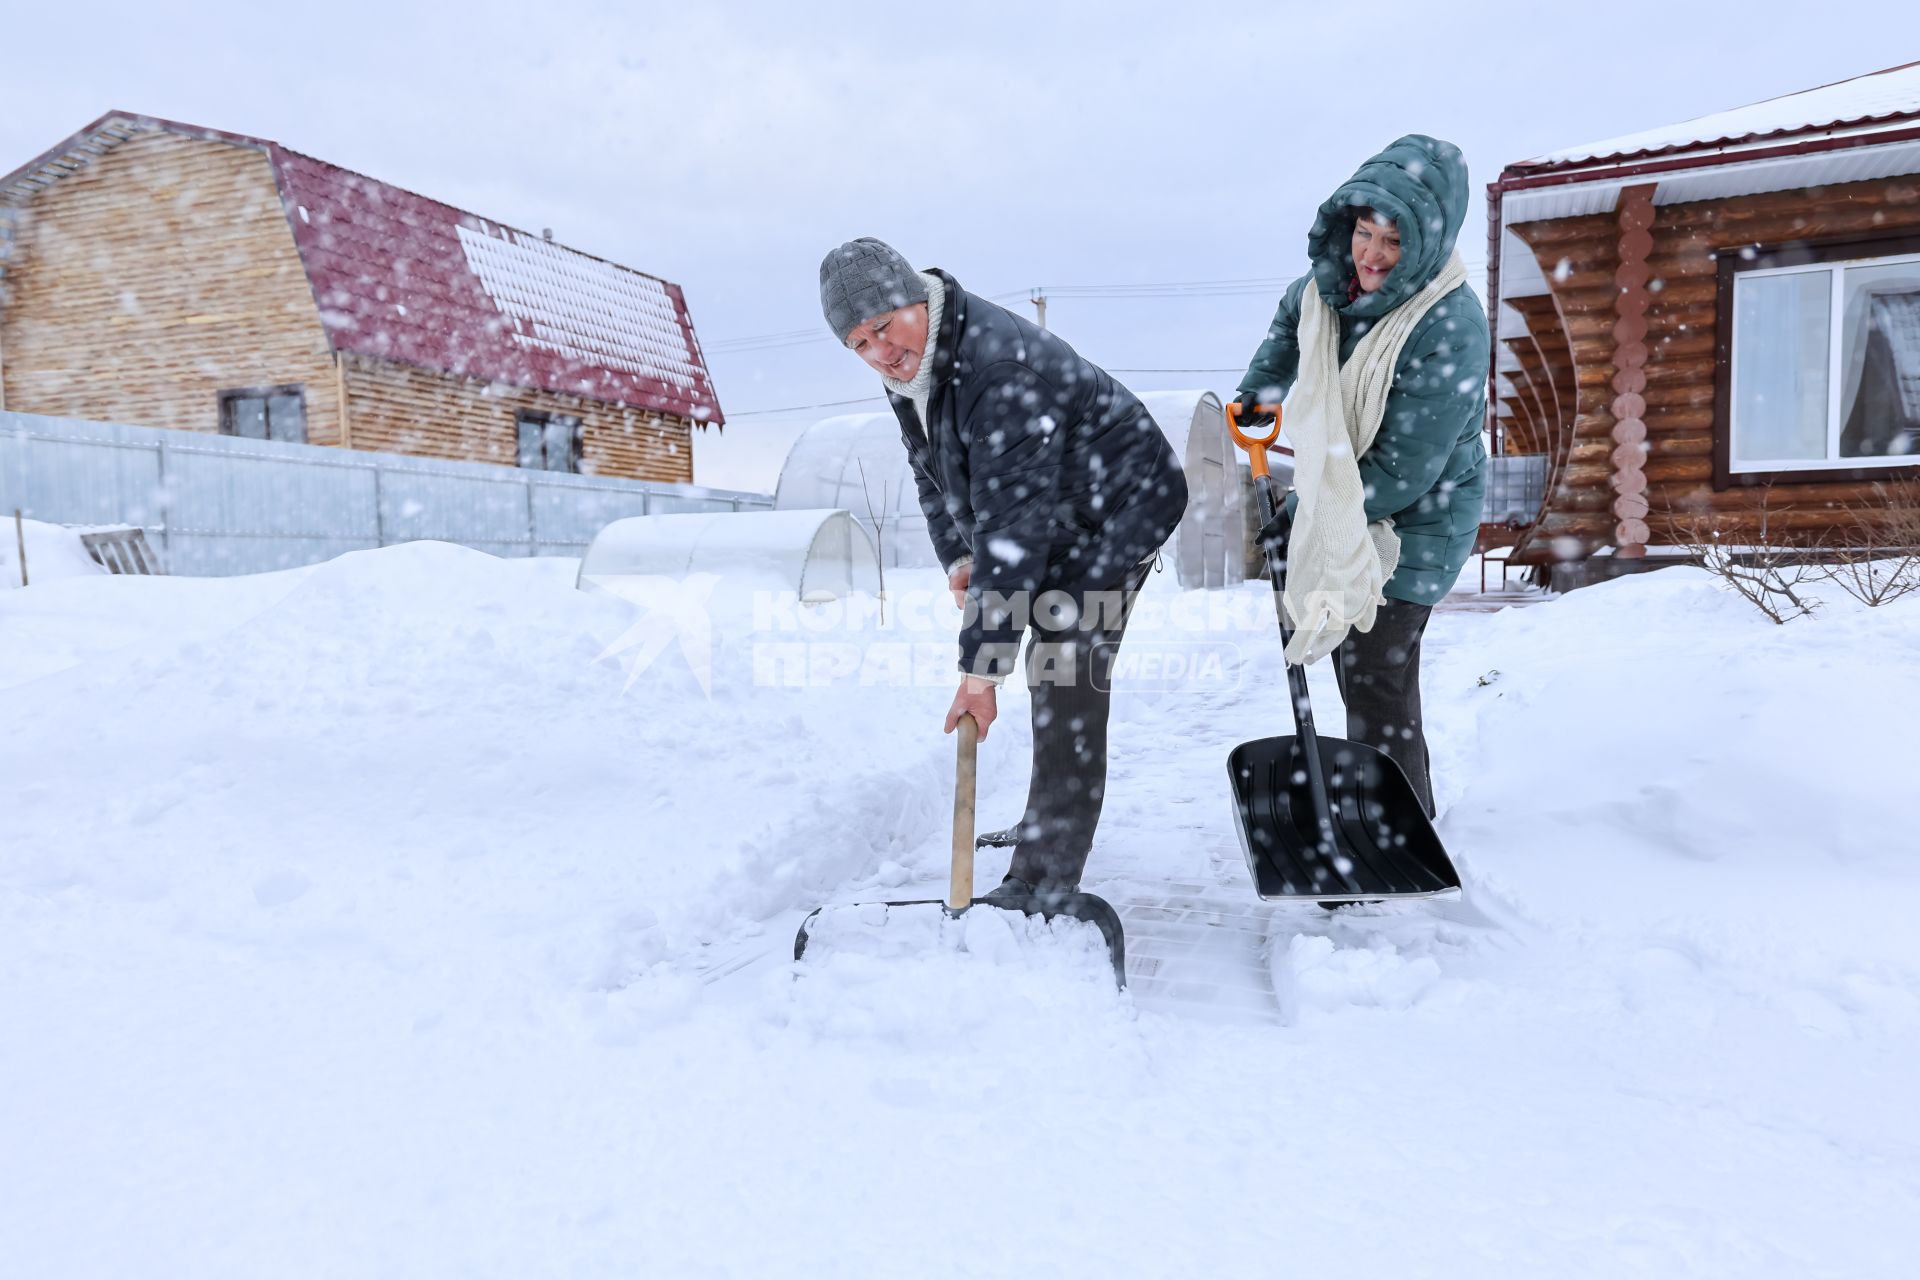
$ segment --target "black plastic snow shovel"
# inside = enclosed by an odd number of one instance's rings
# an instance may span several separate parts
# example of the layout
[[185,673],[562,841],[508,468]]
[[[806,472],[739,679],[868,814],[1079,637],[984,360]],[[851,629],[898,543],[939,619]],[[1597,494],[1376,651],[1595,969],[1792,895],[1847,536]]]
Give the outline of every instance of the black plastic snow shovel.
[[975,800],[979,727],[971,715],[961,716],[956,731],[958,745],[949,891],[945,900],[919,900],[863,904],[814,910],[803,922],[795,939],[794,958],[801,961],[825,911],[858,913],[862,926],[882,927],[900,913],[922,916],[933,912],[952,920],[975,908],[1006,909],[1049,920],[1066,919],[1082,921],[1098,928],[1110,956],[1117,983],[1126,986],[1124,932],[1117,912],[1104,899],[1089,893],[1037,894],[1024,898],[988,901],[972,897],[975,843]]
[[[1286,668],[1296,733],[1244,742],[1231,751],[1228,763],[1237,827],[1257,892],[1262,899],[1314,899],[1329,907],[1349,902],[1432,896],[1459,890],[1461,880],[1409,780],[1396,762],[1378,748],[1316,733],[1304,667],[1288,663]],[[1259,412],[1275,414],[1271,435],[1251,436],[1241,428],[1238,403],[1226,405],[1228,427],[1235,441],[1248,452],[1263,524],[1270,523],[1281,507],[1265,458],[1281,430],[1279,406],[1261,406]],[[1284,645],[1293,638],[1283,601],[1286,567],[1284,550],[1271,544],[1265,553]]]

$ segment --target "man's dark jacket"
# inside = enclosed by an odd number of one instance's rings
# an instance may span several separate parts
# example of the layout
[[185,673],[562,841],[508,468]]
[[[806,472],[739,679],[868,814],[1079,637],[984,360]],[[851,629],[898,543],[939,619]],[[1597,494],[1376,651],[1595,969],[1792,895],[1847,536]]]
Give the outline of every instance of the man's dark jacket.
[[[1012,670],[1031,602],[1044,591],[1101,591],[1119,589],[1129,570],[1155,553],[1178,526],[1189,496],[1183,472],[1167,440],[1137,397],[1061,339],[992,303],[963,291],[950,275],[936,270],[946,290],[937,338],[924,439],[911,400],[892,394],[935,549],[945,567],[971,554],[973,607],[959,641],[962,672],[999,677]],[[998,602],[1025,599],[1026,608],[994,608]]]

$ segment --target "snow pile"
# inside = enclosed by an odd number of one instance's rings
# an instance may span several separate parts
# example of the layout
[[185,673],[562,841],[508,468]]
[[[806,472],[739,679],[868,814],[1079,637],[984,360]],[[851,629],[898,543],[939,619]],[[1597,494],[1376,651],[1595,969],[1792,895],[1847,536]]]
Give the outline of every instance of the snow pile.
[[[570,561],[504,561],[447,544],[417,543],[251,580],[101,583],[106,592],[35,593],[26,623],[65,607],[83,632],[100,613],[116,613],[116,634],[142,636],[69,672],[14,690],[13,742],[31,748],[44,805],[16,811],[17,830],[42,883],[94,885],[127,876],[199,907],[236,900],[278,912],[297,928],[343,926],[398,962],[453,961],[485,967],[557,966],[586,983],[613,987],[657,960],[842,881],[922,828],[939,807],[937,743],[919,743],[879,689],[848,691],[841,716],[826,716],[807,691],[754,686],[747,652],[723,628],[712,634],[713,696],[705,696],[680,648],[622,650],[638,610],[612,595],[574,590]],[[197,616],[206,597],[250,593],[272,603],[208,629]],[[868,774],[843,764],[872,754],[887,763]],[[112,761],[112,787],[93,796],[104,757]],[[185,850],[192,856],[156,859],[155,849]],[[99,710],[76,726],[76,704]],[[59,802],[90,796],[79,813]]]
[[[1911,710],[1920,704],[1920,599],[1773,626],[1686,569],[1621,581],[1518,612],[1436,614],[1424,677],[1445,838],[1470,880],[1464,901],[1320,910],[1250,902],[1221,767],[1232,743],[1287,727],[1270,588],[1187,597],[1154,580],[1122,653],[1192,652],[1197,618],[1225,673],[1163,688],[1139,678],[1117,698],[1106,814],[1088,885],[1122,910],[1137,968],[1120,995],[1087,933],[926,921],[871,948],[844,936],[793,966],[792,931],[814,905],[940,896],[951,809],[952,616],[907,605],[942,579],[891,573],[888,623],[716,598],[703,636],[647,605],[574,588],[570,561],[513,561],[417,543],[250,579],[84,577],[0,596],[0,1021],[0,1237],[20,1274],[70,1276],[1028,1274],[1905,1275],[1920,1237],[1920,1119],[1909,1077],[1920,1048],[1920,861],[1912,857]],[[981,753],[981,826],[1010,822],[1026,789],[1026,703],[1013,688]],[[1324,730],[1340,722],[1325,664],[1311,672]],[[1197,973],[1245,984],[1210,1005]]]
[[[1436,669],[1439,678],[1465,691],[1458,712],[1479,721],[1478,738],[1444,768],[1456,793],[1449,829],[1467,846],[1508,837],[1514,812],[1525,813],[1538,852],[1502,880],[1517,893],[1554,897],[1557,910],[1666,915],[1674,906],[1644,892],[1644,875],[1712,897],[1735,894],[1785,928],[1809,908],[1875,909],[1855,900],[1869,884],[1911,885],[1920,868],[1911,823],[1916,731],[1911,711],[1920,704],[1920,599],[1868,610],[1837,589],[1826,590],[1820,616],[1776,627],[1697,569],[1678,568],[1578,591],[1546,607],[1495,615],[1472,647],[1453,647]],[[1538,872],[1572,862],[1608,870],[1584,881]]]
[[1296,1019],[1306,1009],[1333,1013],[1352,1006],[1404,1010],[1417,1002],[1439,983],[1443,973],[1431,957],[1404,958],[1389,941],[1339,949],[1330,936],[1302,933],[1293,936],[1283,956],[1277,955],[1275,982],[1282,1009]]
[[90,557],[81,541],[79,530],[35,520],[16,521],[9,518],[0,521],[0,589],[22,587],[21,541],[24,534],[27,585],[103,575],[106,571]]

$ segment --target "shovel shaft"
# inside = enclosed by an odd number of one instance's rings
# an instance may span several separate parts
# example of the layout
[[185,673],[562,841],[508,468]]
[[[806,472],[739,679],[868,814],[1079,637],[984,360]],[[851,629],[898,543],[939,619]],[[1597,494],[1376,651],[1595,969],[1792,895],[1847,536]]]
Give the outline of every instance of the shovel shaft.
[[[1336,842],[1330,801],[1313,718],[1305,666],[1283,662],[1287,675],[1291,704],[1321,850],[1329,854],[1335,850]],[[1264,549],[1283,645],[1289,645],[1293,635],[1284,604],[1286,560],[1278,546],[1269,545]],[[1272,521],[1281,507],[1271,476],[1263,474],[1256,477],[1255,484],[1264,524]]]
[[956,727],[957,755],[952,840],[952,858],[949,891],[946,904],[950,912],[959,913],[970,904],[973,896],[974,866],[975,805],[977,766],[978,723],[971,715],[961,715]]

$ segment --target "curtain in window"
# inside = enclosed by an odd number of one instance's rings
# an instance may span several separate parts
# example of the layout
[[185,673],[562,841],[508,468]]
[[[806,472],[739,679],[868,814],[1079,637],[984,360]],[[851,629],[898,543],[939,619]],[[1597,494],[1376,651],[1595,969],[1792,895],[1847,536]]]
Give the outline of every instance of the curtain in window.
[[[1845,356],[1849,370],[1858,369],[1857,381],[1851,377],[1840,442],[1842,457],[1875,457],[1910,454],[1920,450],[1920,281],[1910,263],[1903,268],[1849,272]],[[1907,278],[1892,283],[1886,279],[1897,271]],[[1862,296],[1857,316],[1854,298],[1857,288]]]
[[1737,281],[1734,320],[1733,457],[1736,464],[1826,459],[1827,438],[1832,272],[1823,270],[1771,276],[1742,277]]

